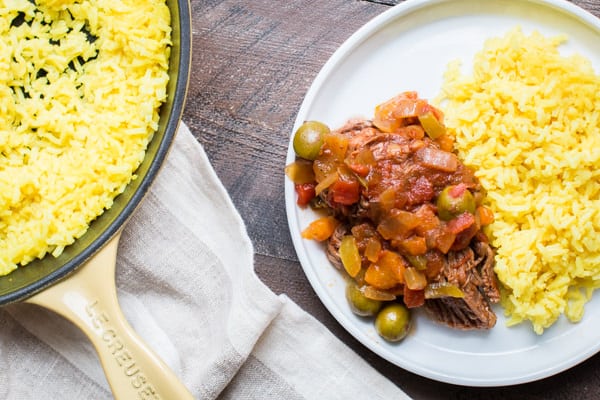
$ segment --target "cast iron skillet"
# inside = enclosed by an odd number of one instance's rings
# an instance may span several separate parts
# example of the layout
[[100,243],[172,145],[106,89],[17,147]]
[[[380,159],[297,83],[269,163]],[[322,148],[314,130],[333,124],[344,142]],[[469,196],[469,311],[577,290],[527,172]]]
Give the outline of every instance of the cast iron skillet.
[[40,305],[59,313],[80,327],[89,337],[96,349],[115,397],[124,399],[143,398],[181,399],[192,398],[190,394],[163,362],[149,350],[124,319],[117,302],[114,278],[117,244],[122,227],[142,200],[159,170],[171,146],[181,118],[187,90],[191,58],[191,24],[189,0],[166,0],[171,13],[172,45],[169,67],[170,80],[167,88],[168,98],[160,111],[159,127],[149,146],[144,160],[137,171],[138,178],[129,185],[124,192],[116,198],[112,207],[92,223],[88,231],[57,258],[47,256],[0,278],[0,305],[23,301]]

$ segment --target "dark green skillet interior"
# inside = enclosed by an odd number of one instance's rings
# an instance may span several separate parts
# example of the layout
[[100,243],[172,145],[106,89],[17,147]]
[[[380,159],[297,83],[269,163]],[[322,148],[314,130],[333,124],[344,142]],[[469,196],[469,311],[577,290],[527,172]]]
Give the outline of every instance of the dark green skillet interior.
[[170,53],[168,96],[166,103],[161,107],[159,127],[148,147],[145,158],[137,172],[138,178],[131,183],[122,194],[117,197],[112,207],[93,222],[87,232],[72,245],[66,248],[62,255],[57,258],[50,255],[19,268],[8,275],[0,277],[0,304],[6,304],[24,299],[65,277],[101,249],[105,243],[115,235],[131,215],[148,190],[167,154],[176,132],[184,106],[189,76],[191,49],[191,25],[189,0],[167,0],[171,15],[173,45]]

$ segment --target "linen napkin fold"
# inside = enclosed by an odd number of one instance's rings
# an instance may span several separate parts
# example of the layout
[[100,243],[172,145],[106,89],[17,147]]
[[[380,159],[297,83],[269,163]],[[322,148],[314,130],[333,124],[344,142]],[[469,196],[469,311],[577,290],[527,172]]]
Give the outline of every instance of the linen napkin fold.
[[[242,220],[212,168],[206,155],[187,127],[182,123],[169,156],[147,196],[125,227],[119,245],[117,261],[117,284],[119,300],[125,315],[135,329],[175,372],[197,399],[398,399],[409,398],[402,391],[378,373],[323,326],[284,295],[277,296],[256,277],[253,268],[253,248]],[[111,399],[111,393],[91,344],[77,328],[49,311],[28,304],[15,304],[0,309],[0,399]]]

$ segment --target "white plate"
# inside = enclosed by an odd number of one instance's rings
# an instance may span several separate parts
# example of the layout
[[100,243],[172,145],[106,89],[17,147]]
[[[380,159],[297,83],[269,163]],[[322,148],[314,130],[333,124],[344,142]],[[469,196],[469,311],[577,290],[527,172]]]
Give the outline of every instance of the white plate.
[[[546,35],[567,34],[570,40],[561,50],[566,54],[575,51],[591,59],[597,71],[600,64],[600,22],[596,17],[563,0],[451,0],[408,0],[382,14],[368,23],[347,40],[323,67],[307,94],[297,117],[294,130],[306,119],[320,120],[333,127],[338,127],[351,117],[371,117],[375,105],[403,91],[416,90],[422,98],[434,98],[442,83],[442,75],[449,61],[459,59],[470,66],[474,53],[481,49],[485,38],[502,35],[519,24],[526,34],[535,29]],[[495,309],[499,317],[496,327],[487,332],[461,332],[437,325],[418,314],[410,335],[399,344],[390,344],[380,339],[374,330],[372,322],[361,319],[352,314],[344,297],[344,280],[328,261],[322,248],[315,242],[303,240],[299,234],[316,216],[311,210],[303,210],[296,206],[293,184],[287,178],[285,185],[287,214],[294,246],[306,275],[320,299],[340,324],[369,349],[398,366],[417,374],[443,382],[475,386],[490,386],[516,384],[544,378],[569,368],[595,354],[600,349],[600,300],[597,295],[586,307],[586,313],[581,323],[573,324],[561,319],[541,336],[536,335],[528,323],[507,329],[500,307]],[[294,161],[294,152],[290,144],[286,163]]]

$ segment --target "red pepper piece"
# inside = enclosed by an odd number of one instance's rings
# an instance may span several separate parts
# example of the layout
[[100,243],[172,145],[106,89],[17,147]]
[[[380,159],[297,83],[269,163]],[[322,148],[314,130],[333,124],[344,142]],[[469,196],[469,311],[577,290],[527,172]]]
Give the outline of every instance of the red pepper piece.
[[358,202],[360,189],[358,180],[352,180],[338,179],[330,188],[333,197],[333,201],[338,204],[345,205],[351,205]]
[[419,290],[410,290],[405,284],[404,289],[403,300],[407,308],[414,308],[419,307],[424,305],[425,301],[425,295],[423,289]]
[[302,184],[295,184],[295,190],[297,194],[297,204],[300,206],[305,206],[316,196],[315,187],[315,183],[306,183]]

